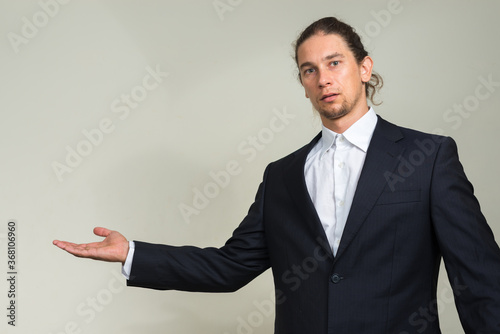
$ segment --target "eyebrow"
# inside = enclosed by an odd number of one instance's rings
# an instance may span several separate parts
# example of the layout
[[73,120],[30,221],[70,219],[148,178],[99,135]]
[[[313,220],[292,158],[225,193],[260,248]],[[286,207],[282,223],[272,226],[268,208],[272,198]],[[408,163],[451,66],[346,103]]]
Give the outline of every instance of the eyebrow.
[[[330,60],[336,58],[344,58],[344,55],[340,53],[337,52],[326,56],[322,59],[323,61],[326,60]],[[305,67],[312,66],[313,66],[313,63],[309,62],[305,62],[298,67],[301,69]]]
[[340,53],[337,52],[337,53],[332,54],[327,56],[322,59],[324,60],[329,60],[335,58],[344,58],[344,55]]

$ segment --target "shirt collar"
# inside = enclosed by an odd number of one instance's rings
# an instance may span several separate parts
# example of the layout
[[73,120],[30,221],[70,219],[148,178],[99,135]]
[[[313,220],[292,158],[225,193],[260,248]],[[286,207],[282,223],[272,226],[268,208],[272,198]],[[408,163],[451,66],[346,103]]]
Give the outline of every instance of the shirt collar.
[[[365,115],[364,115],[350,127],[341,135],[351,143],[366,153],[378,120],[374,110],[371,106]],[[331,148],[335,141],[336,137],[340,135],[323,126],[322,127],[322,135],[321,139],[322,143],[321,152],[321,157],[325,154],[327,150]]]

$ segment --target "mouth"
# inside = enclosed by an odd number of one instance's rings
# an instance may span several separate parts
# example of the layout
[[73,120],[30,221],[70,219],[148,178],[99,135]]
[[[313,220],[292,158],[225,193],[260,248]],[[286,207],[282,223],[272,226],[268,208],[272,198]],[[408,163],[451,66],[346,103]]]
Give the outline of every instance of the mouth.
[[331,102],[335,101],[339,94],[337,93],[330,93],[328,94],[324,94],[321,98],[320,100],[324,102]]

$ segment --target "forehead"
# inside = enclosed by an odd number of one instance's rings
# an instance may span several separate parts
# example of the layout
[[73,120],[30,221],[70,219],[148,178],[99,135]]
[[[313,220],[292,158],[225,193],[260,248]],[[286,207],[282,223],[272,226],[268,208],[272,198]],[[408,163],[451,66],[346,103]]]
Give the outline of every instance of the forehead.
[[297,51],[297,58],[299,67],[303,62],[310,62],[314,63],[319,62],[326,57],[333,54],[340,54],[345,57],[354,57],[347,44],[341,36],[336,34],[328,34],[318,33],[305,40],[299,47]]

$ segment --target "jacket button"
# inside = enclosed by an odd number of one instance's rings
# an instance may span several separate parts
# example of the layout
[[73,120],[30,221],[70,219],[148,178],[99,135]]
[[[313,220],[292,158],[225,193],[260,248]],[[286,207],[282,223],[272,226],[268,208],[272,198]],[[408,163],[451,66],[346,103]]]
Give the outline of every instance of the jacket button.
[[342,277],[338,274],[333,274],[331,277],[331,282],[335,284],[339,283],[341,279],[343,279],[343,277]]

